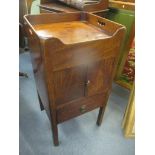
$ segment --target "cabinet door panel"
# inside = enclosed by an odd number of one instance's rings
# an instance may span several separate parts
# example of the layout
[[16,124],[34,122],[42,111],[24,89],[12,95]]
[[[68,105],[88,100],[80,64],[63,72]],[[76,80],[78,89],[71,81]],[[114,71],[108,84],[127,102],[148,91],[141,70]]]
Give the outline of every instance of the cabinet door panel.
[[106,89],[110,89],[111,86],[113,73],[112,74],[114,67],[115,59],[113,58],[108,58],[108,59],[100,61],[98,61],[88,66],[87,77],[87,96],[91,96],[99,93],[102,93],[108,90]]
[[86,73],[86,67],[81,65],[81,66],[76,67],[63,70],[55,72],[54,73],[54,78],[55,96],[55,100],[56,104],[62,104],[73,100],[82,97],[84,97],[85,93],[85,89]]

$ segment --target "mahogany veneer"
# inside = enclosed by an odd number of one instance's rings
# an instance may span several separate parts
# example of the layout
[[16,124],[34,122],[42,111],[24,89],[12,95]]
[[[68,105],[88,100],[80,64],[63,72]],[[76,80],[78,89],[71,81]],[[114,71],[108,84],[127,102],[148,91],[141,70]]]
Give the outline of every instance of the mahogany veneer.
[[92,14],[79,12],[79,13],[46,14],[34,15],[27,15],[24,17],[27,24],[27,31],[32,60],[33,67],[35,78],[41,109],[45,109],[51,121],[53,134],[54,144],[59,145],[57,124],[92,110],[96,108],[100,108],[97,123],[100,126],[111,88],[114,71],[116,66],[118,53],[124,36],[125,28],[121,25],[100,17]]

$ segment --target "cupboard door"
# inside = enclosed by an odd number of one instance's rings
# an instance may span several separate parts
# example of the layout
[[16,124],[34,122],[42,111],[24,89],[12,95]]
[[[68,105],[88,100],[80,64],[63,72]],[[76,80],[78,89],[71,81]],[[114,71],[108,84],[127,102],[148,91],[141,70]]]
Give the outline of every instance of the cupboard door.
[[76,67],[62,70],[54,72],[54,79],[55,97],[55,103],[58,104],[62,104],[79,98],[84,97],[85,93],[85,89],[86,73],[86,67],[82,65]]
[[109,89],[110,89],[112,82],[113,72],[115,60],[114,58],[111,58],[107,59],[95,62],[89,65],[88,64],[87,77],[87,96],[91,96],[96,94],[103,93]]

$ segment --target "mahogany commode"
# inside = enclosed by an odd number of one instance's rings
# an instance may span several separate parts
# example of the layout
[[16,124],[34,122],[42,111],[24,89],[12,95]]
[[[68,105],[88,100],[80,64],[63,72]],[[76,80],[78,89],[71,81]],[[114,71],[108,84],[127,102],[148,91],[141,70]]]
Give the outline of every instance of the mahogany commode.
[[76,13],[47,14],[33,15],[26,15],[25,17],[30,50],[31,48],[31,55],[36,84],[41,108],[45,109],[51,121],[53,134],[54,144],[59,145],[57,124],[90,111],[96,108],[100,108],[97,123],[99,125],[101,124],[105,108],[111,88],[114,71],[116,66],[118,53],[124,36],[125,28],[121,25],[95,15],[83,12]]

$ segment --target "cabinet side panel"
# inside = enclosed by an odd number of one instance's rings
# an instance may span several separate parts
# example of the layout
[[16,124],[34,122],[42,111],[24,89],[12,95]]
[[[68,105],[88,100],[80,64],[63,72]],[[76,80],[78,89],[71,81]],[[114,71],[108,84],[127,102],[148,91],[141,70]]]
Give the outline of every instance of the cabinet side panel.
[[43,58],[43,54],[41,50],[41,46],[39,38],[36,35],[27,24],[26,26],[26,32],[28,36],[28,42],[30,49],[31,60],[34,74],[35,80],[37,91],[45,110],[46,110],[47,114],[49,117],[50,119],[49,103],[49,99],[48,99],[46,83],[45,76],[44,65]]

